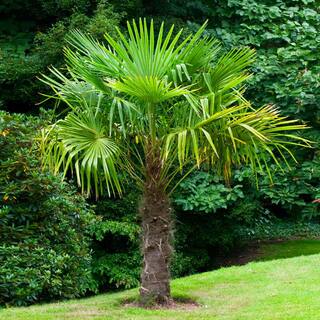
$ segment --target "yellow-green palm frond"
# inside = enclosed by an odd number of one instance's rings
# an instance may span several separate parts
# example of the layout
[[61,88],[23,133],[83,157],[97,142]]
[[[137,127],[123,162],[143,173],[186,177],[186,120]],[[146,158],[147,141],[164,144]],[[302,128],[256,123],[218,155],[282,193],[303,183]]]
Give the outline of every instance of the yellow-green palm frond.
[[244,104],[238,106],[230,107],[215,113],[210,117],[200,120],[191,126],[180,128],[168,134],[164,140],[164,151],[163,156],[166,158],[175,151],[181,168],[188,159],[193,158],[199,167],[204,162],[210,163],[228,180],[230,179],[232,166],[247,163],[251,164],[254,170],[262,169],[261,163],[265,164],[267,169],[266,158],[271,157],[276,164],[280,165],[279,156],[289,167],[288,157],[296,161],[294,156],[289,147],[296,146],[311,147],[311,142],[304,138],[291,132],[299,131],[308,128],[303,124],[299,124],[297,120],[291,120],[280,115],[279,110],[273,106],[266,106],[257,110],[248,109],[248,105]]
[[119,181],[118,172],[117,168],[121,162],[121,152],[116,142],[107,136],[104,124],[98,114],[94,114],[90,112],[81,110],[82,112],[70,112],[65,119],[57,122],[54,126],[49,129],[42,131],[40,142],[40,150],[42,151],[44,166],[48,166],[56,174],[62,170],[65,177],[68,172],[74,172],[78,183],[82,188],[82,192],[89,194],[94,189],[97,196],[103,191],[105,185],[109,194],[121,193],[121,185]]

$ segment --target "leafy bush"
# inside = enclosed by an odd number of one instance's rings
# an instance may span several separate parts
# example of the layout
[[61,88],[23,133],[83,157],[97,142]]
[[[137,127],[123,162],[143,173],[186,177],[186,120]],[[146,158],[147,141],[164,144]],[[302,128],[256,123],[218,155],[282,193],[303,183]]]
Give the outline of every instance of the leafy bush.
[[[37,78],[40,73],[48,73],[47,68],[52,65],[62,67],[63,60],[62,55],[63,48],[66,44],[65,38],[69,31],[76,28],[89,33],[100,40],[105,31],[114,34],[115,28],[124,14],[116,12],[111,4],[103,0],[97,1],[64,1],[45,1],[39,0],[39,4],[36,10],[30,8],[31,21],[23,19],[17,20],[7,19],[0,23],[0,82],[2,89],[0,95],[0,102],[10,110],[22,112],[35,110],[34,104],[42,100],[38,92],[46,92],[46,88]],[[11,5],[13,11],[17,14],[23,9],[19,6]],[[14,90],[15,94],[11,95]]]
[[[246,182],[237,180],[231,186],[226,186],[222,178],[209,172],[199,171],[186,178],[180,185],[176,191],[173,198],[177,218],[175,238],[178,257],[180,252],[183,252],[184,256],[174,263],[182,274],[192,273],[196,270],[206,270],[213,267],[217,256],[226,255],[237,246],[241,246],[241,238],[239,238],[240,226],[244,226],[249,227],[261,213],[254,198],[248,199],[248,195],[245,195]],[[184,260],[188,261],[188,265],[184,265]]]
[[288,240],[297,238],[308,239],[319,239],[320,235],[320,226],[318,223],[310,222],[305,222],[287,221],[269,217],[262,220],[256,222],[256,224],[250,227],[242,227],[239,231],[239,235],[243,240],[252,241],[272,240],[279,239],[283,240],[288,239]]
[[0,224],[0,304],[15,305],[24,305],[37,301],[76,297],[84,294],[89,288],[94,289],[90,269],[91,259],[89,249],[88,227],[91,223],[93,216],[83,197],[76,193],[73,187],[47,172],[41,172],[37,152],[33,148],[32,140],[36,130],[44,124],[44,120],[30,116],[12,115],[0,112]]
[[103,291],[109,288],[116,288],[121,287],[130,288],[138,285],[140,272],[141,258],[139,246],[140,226],[137,213],[139,194],[136,189],[127,185],[126,192],[123,198],[112,198],[102,197],[95,204],[95,212],[97,216],[96,222],[90,226],[90,233],[92,237],[93,261],[92,269],[93,275],[99,289]]
[[301,168],[296,168],[295,170],[282,172],[278,170],[274,169],[275,174],[272,185],[266,183],[265,177],[261,179],[261,193],[260,197],[272,204],[275,212],[282,211],[283,215],[296,220],[313,220],[319,222],[319,217],[320,213],[318,204],[312,202],[320,196],[319,178],[320,162],[316,159],[313,161],[307,161],[301,164]]
[[[226,47],[246,45],[257,49],[257,60],[253,71],[255,75],[252,79],[251,84],[247,93],[252,101],[259,105],[273,103],[278,105],[284,113],[310,121],[313,125],[318,127],[320,114],[317,105],[320,96],[319,77],[319,49],[320,37],[318,31],[320,27],[320,14],[317,0],[294,1],[282,0],[273,1],[265,0],[233,0],[223,1],[219,0],[214,3],[204,0],[196,1],[189,0],[183,7],[179,14],[184,13],[185,18],[192,16],[195,21],[205,16],[209,19],[211,28],[210,33],[222,41]],[[174,5],[183,2],[179,0],[170,2],[167,12],[177,14],[174,10]],[[196,10],[191,6],[197,6]]]
[[226,209],[228,205],[232,205],[238,200],[244,197],[242,189],[242,185],[236,185],[232,187],[226,187],[225,183],[218,176],[203,172],[198,172],[185,180],[180,185],[180,189],[174,200],[176,204],[181,206],[184,211],[193,211],[197,212],[214,213],[219,209],[223,208]]

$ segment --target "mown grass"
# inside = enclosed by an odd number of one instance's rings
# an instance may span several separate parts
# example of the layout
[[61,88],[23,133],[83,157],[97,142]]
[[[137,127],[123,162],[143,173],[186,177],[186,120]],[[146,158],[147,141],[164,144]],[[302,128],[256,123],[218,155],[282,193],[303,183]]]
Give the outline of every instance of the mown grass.
[[[187,297],[192,298],[200,304],[199,308],[191,310],[146,310],[135,307],[123,307],[122,300],[137,297],[137,289],[111,294],[105,294],[90,298],[50,304],[39,305],[23,308],[12,308],[0,310],[0,320],[52,320],[69,319],[122,320],[148,319],[152,320],[161,319],[186,320],[192,319],[251,320],[257,320],[318,319],[320,315],[320,254],[314,255],[260,262],[250,263],[244,266],[225,268],[184,278],[174,280],[172,284],[174,296]],[[281,256],[280,250],[270,247],[271,252],[278,252],[274,257]],[[285,245],[281,244],[283,250],[287,250],[289,244]]]

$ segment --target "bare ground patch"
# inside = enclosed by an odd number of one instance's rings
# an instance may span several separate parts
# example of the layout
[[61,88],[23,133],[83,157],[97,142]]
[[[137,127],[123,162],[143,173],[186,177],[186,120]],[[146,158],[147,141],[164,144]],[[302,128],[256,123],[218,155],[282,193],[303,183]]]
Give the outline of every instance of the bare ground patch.
[[186,298],[174,298],[169,301],[165,304],[159,304],[153,305],[146,307],[142,307],[139,301],[127,300],[122,301],[122,306],[128,308],[142,308],[152,310],[177,310],[190,311],[198,308],[202,306],[194,300]]

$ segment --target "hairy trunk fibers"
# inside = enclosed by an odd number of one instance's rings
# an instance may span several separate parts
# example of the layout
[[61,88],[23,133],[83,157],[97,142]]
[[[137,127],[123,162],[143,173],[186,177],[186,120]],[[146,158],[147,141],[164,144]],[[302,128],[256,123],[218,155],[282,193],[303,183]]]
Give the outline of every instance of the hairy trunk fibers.
[[142,238],[143,267],[141,276],[140,300],[142,305],[162,304],[166,304],[170,302],[170,265],[171,249],[170,242],[172,230],[170,211],[170,203],[160,178],[161,168],[161,161],[153,155],[148,154],[146,161],[146,179],[143,197],[140,209],[142,224]]

